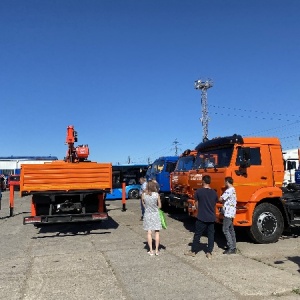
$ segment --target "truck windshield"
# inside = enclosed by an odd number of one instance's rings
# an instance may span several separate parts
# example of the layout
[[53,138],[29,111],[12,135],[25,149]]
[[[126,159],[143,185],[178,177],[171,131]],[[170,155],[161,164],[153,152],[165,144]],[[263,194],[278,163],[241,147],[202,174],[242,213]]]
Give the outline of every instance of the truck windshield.
[[228,167],[230,163],[233,151],[233,145],[228,145],[230,146],[226,146],[215,148],[211,148],[207,150],[208,151],[202,149],[201,152],[198,152],[197,155],[193,168],[193,169],[210,168],[217,168]]
[[164,168],[164,161],[160,160],[156,161],[152,164],[150,172],[151,175],[154,175],[162,172]]
[[179,158],[179,159],[176,166],[175,171],[187,171],[192,169],[194,163],[195,157],[193,156],[185,156],[187,157],[183,157]]

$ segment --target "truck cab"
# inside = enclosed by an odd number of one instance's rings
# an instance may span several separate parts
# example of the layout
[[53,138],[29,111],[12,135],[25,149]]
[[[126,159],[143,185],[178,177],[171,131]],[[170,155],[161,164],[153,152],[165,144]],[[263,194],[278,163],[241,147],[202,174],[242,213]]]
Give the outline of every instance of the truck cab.
[[188,149],[181,154],[177,162],[174,172],[172,172],[170,176],[171,180],[170,179],[171,189],[171,193],[168,200],[170,206],[173,206],[179,208],[185,209],[187,206],[187,200],[194,196],[194,190],[189,187],[188,181],[189,177],[189,173],[193,166],[197,155],[197,151]]
[[20,175],[18,174],[13,174],[8,177],[7,188],[10,188],[11,184],[12,185],[14,186],[14,190],[19,191],[20,189]]
[[158,183],[160,188],[159,192],[161,199],[162,205],[165,206],[168,202],[169,197],[170,193],[170,175],[174,170],[179,157],[177,156],[167,156],[163,157],[160,157],[153,162],[150,166],[146,174],[146,178],[147,180],[152,179],[154,178]]
[[[278,240],[283,231],[286,221],[284,207],[282,201],[282,197],[283,193],[282,188],[284,173],[283,159],[280,141],[276,138],[262,137],[243,137],[239,135],[231,136],[213,139],[199,144],[196,148],[197,152],[197,156],[192,171],[190,171],[188,183],[194,191],[202,186],[202,176],[207,175],[211,175],[211,188],[215,189],[219,197],[225,190],[225,177],[229,176],[233,178],[237,196],[237,212],[234,221],[234,226],[242,226],[247,228],[252,239],[257,242],[262,243],[270,243]],[[195,202],[193,198],[188,199],[188,211],[190,215],[196,216],[197,212],[194,207]],[[216,222],[222,223],[223,217],[221,211],[222,205],[217,203],[216,214]]]

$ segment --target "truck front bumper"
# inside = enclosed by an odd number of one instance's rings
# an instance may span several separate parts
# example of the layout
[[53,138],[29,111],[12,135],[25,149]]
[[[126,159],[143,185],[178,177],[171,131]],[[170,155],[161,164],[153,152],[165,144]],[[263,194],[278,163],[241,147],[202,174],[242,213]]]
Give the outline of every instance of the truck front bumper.
[[77,214],[54,215],[50,215],[32,216],[24,217],[23,222],[24,225],[29,224],[40,224],[63,223],[82,222],[86,222],[103,221],[108,219],[108,214],[104,212],[99,213]]

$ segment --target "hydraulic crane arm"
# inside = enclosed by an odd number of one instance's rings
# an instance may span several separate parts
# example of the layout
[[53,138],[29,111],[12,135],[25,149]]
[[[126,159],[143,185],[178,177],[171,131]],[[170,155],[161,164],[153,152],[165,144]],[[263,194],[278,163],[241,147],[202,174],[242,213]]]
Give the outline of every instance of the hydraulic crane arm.
[[89,154],[89,150],[88,145],[81,145],[74,147],[74,143],[78,141],[77,135],[77,131],[74,130],[74,126],[71,125],[67,127],[66,145],[67,144],[68,145],[68,149],[67,154],[65,160],[67,162],[71,162],[71,163],[83,161],[87,160]]

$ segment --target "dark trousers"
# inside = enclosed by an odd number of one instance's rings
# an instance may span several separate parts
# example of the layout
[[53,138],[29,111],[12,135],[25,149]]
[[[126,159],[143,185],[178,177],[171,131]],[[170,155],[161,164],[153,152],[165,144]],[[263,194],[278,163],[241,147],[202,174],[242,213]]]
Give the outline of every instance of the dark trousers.
[[236,239],[235,232],[233,224],[233,220],[232,218],[224,217],[223,222],[223,232],[226,238],[228,247],[231,250],[236,249]]
[[195,232],[194,236],[191,250],[192,252],[196,252],[197,246],[200,241],[200,239],[205,230],[207,229],[208,243],[208,247],[207,252],[212,253],[214,246],[214,222],[204,222],[197,219],[196,221],[195,228]]
[[141,207],[142,216],[144,216],[145,209],[142,202],[142,199],[140,199],[140,203]]

